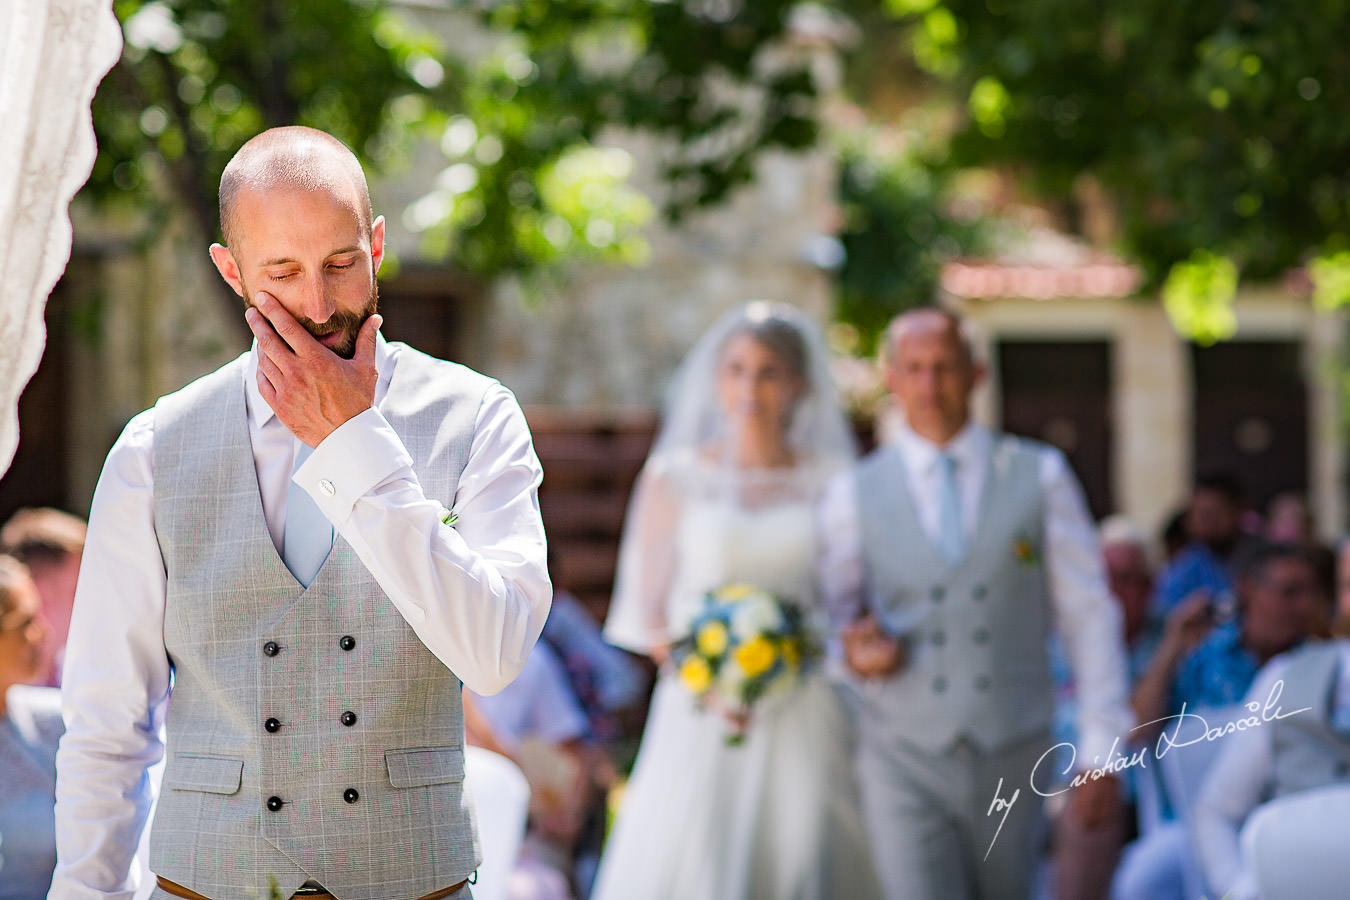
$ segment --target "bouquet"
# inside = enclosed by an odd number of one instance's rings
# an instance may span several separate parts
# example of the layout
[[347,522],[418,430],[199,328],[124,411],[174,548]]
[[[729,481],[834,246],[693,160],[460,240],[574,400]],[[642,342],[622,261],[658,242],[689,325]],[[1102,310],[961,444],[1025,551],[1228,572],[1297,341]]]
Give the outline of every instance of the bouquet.
[[726,714],[732,725],[726,741],[734,745],[743,741],[751,707],[767,695],[789,691],[823,655],[823,648],[800,606],[753,586],[736,583],[706,594],[703,608],[692,620],[690,633],[673,644],[671,653],[680,678],[704,709],[711,705]]

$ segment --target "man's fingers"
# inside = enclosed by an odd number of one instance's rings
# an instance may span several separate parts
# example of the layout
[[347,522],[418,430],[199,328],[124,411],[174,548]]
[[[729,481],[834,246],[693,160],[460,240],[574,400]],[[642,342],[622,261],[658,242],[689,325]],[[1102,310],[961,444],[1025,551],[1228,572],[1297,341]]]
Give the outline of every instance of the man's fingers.
[[262,367],[260,364],[257,374],[257,383],[260,394],[270,407],[275,408],[277,393],[272,381],[263,373]]
[[265,378],[274,388],[277,383],[282,382],[284,374],[278,364],[265,352],[258,353],[258,371],[260,378]]
[[296,354],[310,353],[322,347],[305,328],[301,326],[277,299],[263,290],[254,295],[257,306],[280,337]]
[[277,358],[282,352],[291,353],[290,349],[277,333],[267,318],[257,308],[251,307],[245,311],[246,322],[254,335],[262,355]]
[[374,366],[378,331],[382,323],[382,316],[373,313],[363,324],[356,340],[354,361],[367,365]]

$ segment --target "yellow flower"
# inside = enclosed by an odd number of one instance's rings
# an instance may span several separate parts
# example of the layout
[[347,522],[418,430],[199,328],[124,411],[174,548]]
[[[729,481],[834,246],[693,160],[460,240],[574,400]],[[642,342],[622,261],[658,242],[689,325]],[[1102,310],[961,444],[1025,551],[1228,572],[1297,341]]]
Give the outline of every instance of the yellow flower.
[[710,667],[705,660],[697,656],[691,656],[680,666],[679,673],[681,679],[692,693],[698,695],[706,691],[711,686],[713,674]]
[[740,583],[725,586],[716,592],[716,597],[720,600],[730,602],[737,602],[757,592],[757,588],[752,585]]
[[775,661],[776,651],[772,641],[762,636],[758,636],[736,648],[734,655],[735,660],[749,678],[755,677],[769,670]]
[[782,642],[780,649],[785,663],[789,670],[795,671],[800,668],[800,650],[796,641],[790,640],[786,640]]
[[696,635],[696,648],[699,653],[708,657],[719,657],[725,650],[728,643],[728,633],[725,625],[721,621],[713,620],[700,627]]

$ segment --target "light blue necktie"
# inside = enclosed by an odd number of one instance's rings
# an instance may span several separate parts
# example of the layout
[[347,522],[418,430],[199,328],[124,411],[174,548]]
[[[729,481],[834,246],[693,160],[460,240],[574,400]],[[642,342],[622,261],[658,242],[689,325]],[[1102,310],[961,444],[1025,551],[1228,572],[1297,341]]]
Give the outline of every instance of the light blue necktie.
[[939,547],[948,562],[955,562],[960,559],[964,552],[965,540],[964,530],[962,525],[961,502],[956,475],[957,463],[955,458],[950,452],[944,452],[939,455],[940,477],[938,500],[939,504]]
[[294,474],[313,452],[311,447],[301,443],[297,451],[288,488],[283,541],[283,558],[288,568],[299,582],[308,587],[331,550],[333,537],[332,526],[308,493],[294,481]]

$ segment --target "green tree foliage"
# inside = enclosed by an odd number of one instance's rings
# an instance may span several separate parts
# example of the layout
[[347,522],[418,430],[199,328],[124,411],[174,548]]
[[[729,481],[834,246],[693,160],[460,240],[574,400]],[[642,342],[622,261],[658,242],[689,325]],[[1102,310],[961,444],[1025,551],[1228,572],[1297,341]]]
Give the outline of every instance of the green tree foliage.
[[245,139],[267,126],[297,123],[323,128],[343,139],[377,172],[420,138],[439,142],[447,158],[440,176],[410,214],[425,237],[424,247],[469,273],[489,277],[586,257],[633,261],[644,252],[639,231],[653,204],[626,184],[635,161],[620,151],[598,146],[602,131],[610,126],[656,133],[672,148],[659,169],[669,190],[658,201],[672,218],[720,200],[751,177],[754,157],[768,147],[804,148],[816,139],[813,84],[801,60],[773,52],[787,33],[787,0],[693,0],[656,4],[640,0],[505,0],[461,7],[466,20],[484,31],[472,50],[450,55],[430,31],[415,29],[398,4],[366,0],[116,0],[127,41],[125,55],[101,88],[93,108],[100,153],[87,194],[106,207],[121,206],[141,215],[150,235],[174,207],[187,205],[203,233],[215,236],[215,192],[222,166]]
[[857,329],[859,339],[853,353],[871,354],[890,319],[904,310],[934,301],[943,264],[954,257],[979,252],[985,242],[984,226],[979,220],[952,215],[943,191],[943,182],[931,168],[903,152],[882,153],[862,140],[844,150],[838,197],[844,216],[840,237],[846,258],[840,270],[835,316]]
[[1231,3],[1148,0],[1111,4],[1073,0],[888,0],[892,13],[903,18],[915,60],[954,87],[967,113],[952,142],[952,166],[994,166],[1023,173],[1042,195],[1069,203],[1076,178],[1088,173],[1108,190],[1118,209],[1123,251],[1143,264],[1156,285],[1178,264],[1184,268],[1171,281],[1177,298],[1206,321],[1225,279],[1213,259],[1227,260],[1242,277],[1270,278],[1317,255],[1350,249],[1350,171],[1344,156],[1350,144],[1350,61],[1341,42],[1350,27],[1350,3],[1324,0],[1295,4],[1258,0]]
[[92,108],[99,152],[86,194],[105,207],[122,208],[144,216],[148,235],[167,218],[171,206],[187,205],[203,234],[216,237],[216,193],[223,165],[245,140],[267,126],[301,123],[328,130],[367,157],[379,153],[377,138],[398,98],[428,90],[411,76],[419,62],[430,58],[432,44],[409,35],[379,5],[342,0],[307,0],[303,3],[281,3],[270,0],[155,0],[118,0],[113,8],[124,25],[124,55],[100,87]]

